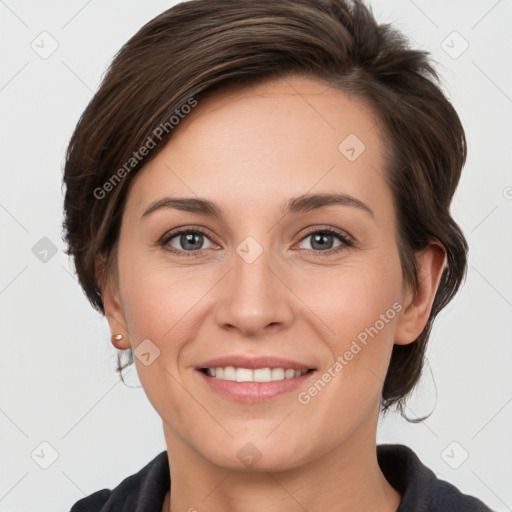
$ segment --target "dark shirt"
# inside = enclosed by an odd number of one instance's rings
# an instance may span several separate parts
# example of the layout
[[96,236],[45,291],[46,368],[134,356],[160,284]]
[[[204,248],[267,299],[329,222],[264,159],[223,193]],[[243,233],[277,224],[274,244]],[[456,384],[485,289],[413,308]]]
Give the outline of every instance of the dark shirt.
[[[493,512],[477,498],[462,493],[453,485],[437,478],[433,472],[421,462],[413,450],[404,445],[394,444],[382,444],[377,446],[378,463],[386,479],[403,497],[396,512]],[[104,489],[96,492],[76,502],[70,512],[161,512],[166,493],[170,488],[170,478],[167,452],[163,451],[137,473],[128,477],[112,490]]]

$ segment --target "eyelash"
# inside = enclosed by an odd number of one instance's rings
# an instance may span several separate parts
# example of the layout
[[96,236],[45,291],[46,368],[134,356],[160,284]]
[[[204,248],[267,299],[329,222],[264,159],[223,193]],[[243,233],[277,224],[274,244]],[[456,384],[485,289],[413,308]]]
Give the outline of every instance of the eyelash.
[[[335,236],[341,241],[341,246],[323,251],[318,251],[306,249],[308,252],[313,253],[313,257],[318,257],[341,252],[341,251],[354,246],[354,239],[344,232],[331,227],[325,227],[325,228],[313,230],[304,235],[299,241],[300,242],[313,235],[318,234],[327,234]],[[179,250],[168,246],[169,241],[178,236],[184,234],[195,234],[199,233],[210,239],[207,233],[198,227],[193,229],[185,229],[174,232],[168,233],[160,240],[159,245],[163,247],[170,252],[180,256],[191,257],[200,257],[205,249],[190,251]]]

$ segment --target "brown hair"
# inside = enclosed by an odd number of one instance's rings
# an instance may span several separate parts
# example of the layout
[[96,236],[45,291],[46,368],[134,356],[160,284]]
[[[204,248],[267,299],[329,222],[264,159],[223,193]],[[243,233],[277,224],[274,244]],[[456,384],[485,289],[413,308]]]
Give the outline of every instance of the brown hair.
[[[130,182],[143,165],[156,156],[170,138],[175,121],[190,106],[218,88],[249,85],[295,73],[311,76],[367,102],[380,118],[390,150],[389,166],[385,173],[394,198],[397,215],[397,239],[404,279],[414,290],[418,283],[415,252],[426,247],[430,239],[437,239],[446,249],[447,261],[426,327],[414,343],[394,346],[382,393],[382,411],[395,404],[402,414],[406,395],[413,389],[421,374],[426,346],[434,318],[456,293],[465,276],[467,263],[467,243],[460,229],[451,216],[449,209],[466,157],[465,135],[458,116],[438,85],[438,78],[425,52],[411,49],[403,36],[388,25],[377,24],[370,10],[359,1],[321,0],[194,0],[178,4],[150,21],[122,47],[111,64],[98,90],[83,113],[70,140],[65,162],[64,239],[68,245],[67,254],[73,257],[79,282],[92,305],[104,314],[101,292],[95,273],[95,261],[98,254],[107,256],[107,276],[116,273],[116,253],[122,213]],[[142,154],[150,139],[155,146]]]

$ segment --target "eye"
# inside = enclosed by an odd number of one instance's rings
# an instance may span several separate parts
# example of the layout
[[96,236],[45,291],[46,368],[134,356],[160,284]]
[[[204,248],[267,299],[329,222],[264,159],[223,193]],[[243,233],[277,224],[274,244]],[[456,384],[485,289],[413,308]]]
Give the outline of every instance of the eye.
[[[328,227],[319,230],[313,231],[309,233],[301,239],[301,243],[309,239],[310,239],[309,246],[305,249],[318,253],[330,254],[339,252],[354,245],[353,239],[348,234],[334,228]],[[338,245],[335,245],[336,239],[338,240]]]
[[[203,250],[213,247],[211,240],[207,237],[206,233],[199,229],[196,228],[177,231],[165,235],[160,244],[171,252],[181,255],[188,256],[197,256],[201,255]],[[205,241],[211,245],[204,246]]]
[[[214,245],[210,239],[204,231],[198,228],[191,229],[189,228],[176,231],[166,234],[159,243],[167,250],[178,255],[189,256],[201,256],[206,249],[213,248]],[[312,231],[303,237],[300,241],[300,244],[307,240],[311,239],[306,249],[316,256],[325,255],[339,252],[353,246],[354,242],[351,236],[340,230],[330,227],[322,228],[324,229]],[[336,239],[338,242],[336,246]],[[206,248],[204,245],[206,241]]]

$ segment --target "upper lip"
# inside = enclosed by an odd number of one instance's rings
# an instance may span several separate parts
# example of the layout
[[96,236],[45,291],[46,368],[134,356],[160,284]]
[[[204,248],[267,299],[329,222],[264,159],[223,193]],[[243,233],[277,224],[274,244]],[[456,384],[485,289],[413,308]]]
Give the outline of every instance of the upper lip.
[[305,364],[293,360],[272,356],[267,356],[249,357],[242,355],[233,355],[229,356],[224,356],[208,360],[196,366],[196,369],[223,367],[232,366],[238,368],[258,369],[259,368],[278,368],[291,369],[303,371],[314,368]]

